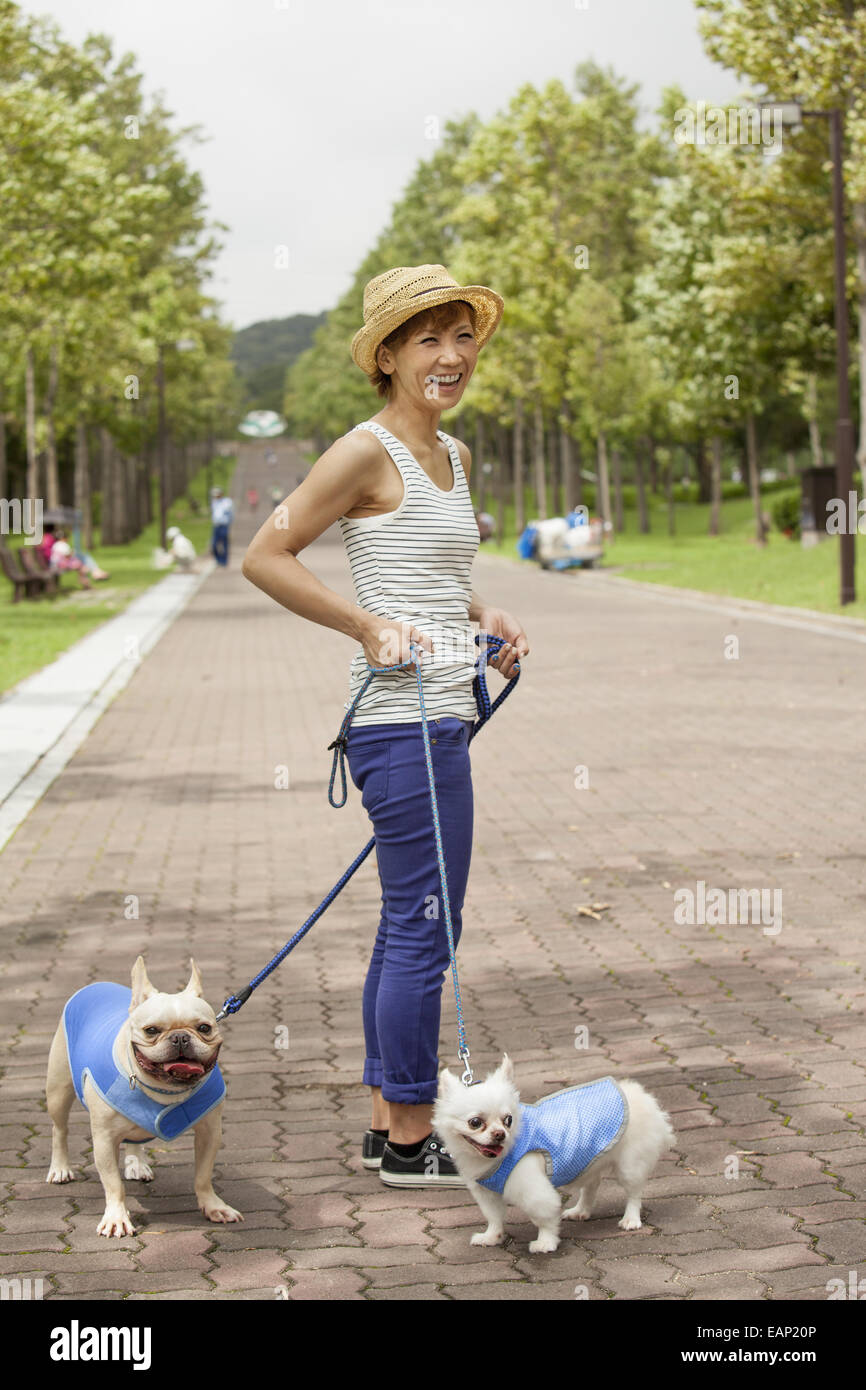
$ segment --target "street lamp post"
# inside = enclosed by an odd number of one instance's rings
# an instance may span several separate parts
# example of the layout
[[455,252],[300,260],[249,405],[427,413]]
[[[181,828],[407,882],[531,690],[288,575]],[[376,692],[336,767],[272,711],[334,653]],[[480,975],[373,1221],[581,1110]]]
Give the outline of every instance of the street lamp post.
[[834,260],[836,355],[837,371],[836,488],[847,522],[840,536],[840,602],[842,606],[855,600],[855,539],[858,515],[856,505],[851,515],[848,506],[853,488],[854,464],[854,434],[851,413],[849,371],[849,330],[846,291],[846,270],[843,171],[843,112],[838,107],[828,111],[803,109],[798,102],[760,102],[759,107],[778,111],[784,128],[794,129],[801,126],[804,118],[820,118],[829,120],[833,183]]

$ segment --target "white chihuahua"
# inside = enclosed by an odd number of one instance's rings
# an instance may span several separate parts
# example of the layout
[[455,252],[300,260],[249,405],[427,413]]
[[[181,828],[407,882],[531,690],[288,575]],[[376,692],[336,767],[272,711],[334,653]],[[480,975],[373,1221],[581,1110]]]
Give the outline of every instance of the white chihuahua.
[[[522,1209],[539,1230],[529,1249],[532,1253],[556,1251],[561,1218],[589,1219],[601,1179],[610,1172],[625,1190],[628,1200],[619,1226],[628,1231],[641,1228],[640,1207],[644,1188],[661,1155],[674,1144],[675,1136],[668,1116],[642,1085],[629,1079],[617,1084],[611,1077],[558,1091],[534,1105],[520,1103],[510,1059],[505,1054],[501,1065],[483,1081],[466,1087],[446,1069],[442,1072],[432,1121],[488,1223],[486,1231],[473,1234],[471,1244],[492,1245],[501,1244],[506,1206],[510,1203]],[[563,1211],[558,1189],[580,1178],[580,1186],[575,1204]]]

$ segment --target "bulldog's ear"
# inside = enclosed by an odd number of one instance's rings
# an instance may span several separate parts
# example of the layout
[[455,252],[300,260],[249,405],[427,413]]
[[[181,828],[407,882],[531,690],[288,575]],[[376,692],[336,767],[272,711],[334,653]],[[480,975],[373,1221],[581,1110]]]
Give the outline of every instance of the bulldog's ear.
[[143,957],[139,955],[132,969],[132,995],[130,1007],[130,1013],[134,1011],[144,1000],[157,992],[148,977]]
[[195,961],[191,958],[190,962],[191,966],[191,976],[184,992],[190,992],[199,997],[203,997],[204,993],[200,973]]

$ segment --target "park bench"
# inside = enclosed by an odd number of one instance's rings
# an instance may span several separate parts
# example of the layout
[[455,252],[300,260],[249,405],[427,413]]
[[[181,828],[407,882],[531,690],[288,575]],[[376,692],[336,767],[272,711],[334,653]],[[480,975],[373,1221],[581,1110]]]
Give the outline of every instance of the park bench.
[[18,549],[18,559],[25,574],[34,579],[45,581],[46,593],[55,594],[59,591],[59,574],[51,571],[41,551],[34,547],[30,547],[25,544]]
[[47,591],[49,587],[49,576],[41,574],[28,573],[22,566],[16,554],[0,541],[0,567],[13,586],[13,603],[17,603],[23,595],[26,598],[33,598]]

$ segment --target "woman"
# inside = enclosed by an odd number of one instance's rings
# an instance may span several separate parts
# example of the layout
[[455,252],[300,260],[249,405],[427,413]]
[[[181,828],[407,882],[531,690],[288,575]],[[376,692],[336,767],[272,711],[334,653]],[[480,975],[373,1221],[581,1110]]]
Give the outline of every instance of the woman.
[[[499,325],[502,297],[484,286],[461,286],[438,264],[391,270],[369,281],[364,294],[364,324],[352,341],[352,357],[387,403],[379,413],[334,442],[280,509],[280,527],[270,518],[257,533],[242,564],[243,575],[293,612],[350,636],[362,646],[350,663],[348,709],[372,667],[397,666],[410,660],[410,642],[417,644],[428,721],[454,940],[458,941],[472,842],[473,801],[468,739],[476,713],[472,685],[478,648],[473,639],[477,629],[502,637],[507,645],[492,659],[507,679],[530,647],[518,621],[473,593],[469,572],[480,541],[469,490],[470,450],[438,429],[440,413],[460,402],[480,351]],[[449,957],[417,687],[417,666],[373,675],[348,729],[346,752],[350,773],[374,826],[383,910],[362,997],[366,1052],[363,1080],[372,1090],[372,1125],[363,1139],[362,1162],[390,1186],[464,1185],[432,1128],[431,1113],[438,1086],[438,1047],[442,984]],[[358,603],[352,604],[331,591],[299,563],[297,554],[337,520],[342,528]]]

